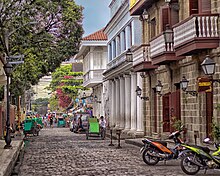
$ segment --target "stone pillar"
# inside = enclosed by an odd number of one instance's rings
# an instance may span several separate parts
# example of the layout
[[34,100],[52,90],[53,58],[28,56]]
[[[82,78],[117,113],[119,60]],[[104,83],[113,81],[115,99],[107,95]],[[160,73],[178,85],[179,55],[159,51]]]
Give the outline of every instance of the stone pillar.
[[120,129],[124,129],[125,127],[125,80],[123,76],[120,76]]
[[131,91],[131,75],[126,74],[128,75],[124,75],[125,79],[125,131],[129,131],[131,128],[131,94],[132,96]]
[[135,90],[136,90],[137,84],[137,76],[135,72],[131,72],[131,130],[127,133],[133,135],[135,133],[137,126],[137,118],[136,120],[137,116],[137,98]]
[[130,31],[131,27],[132,26],[128,25],[125,30],[126,44],[126,50],[131,47],[131,29]]
[[[144,126],[143,122],[144,124],[143,119],[143,103],[144,103],[142,99],[138,97],[137,100],[137,129],[135,135],[136,136],[140,136],[140,137],[144,136]],[[143,85],[142,79],[139,72],[138,74],[137,72],[137,84],[143,91],[143,87],[142,83]]]
[[118,129],[119,129],[120,125],[120,83],[118,78],[115,78],[116,85],[115,90],[116,95],[115,98],[115,107],[116,117],[115,115],[116,119],[116,124],[115,128]]
[[112,101],[111,102],[111,115],[112,119],[111,117],[110,127],[115,127],[116,123],[116,95],[115,97],[116,89],[115,91],[116,84],[114,80],[112,80],[111,83],[112,92],[111,97]]

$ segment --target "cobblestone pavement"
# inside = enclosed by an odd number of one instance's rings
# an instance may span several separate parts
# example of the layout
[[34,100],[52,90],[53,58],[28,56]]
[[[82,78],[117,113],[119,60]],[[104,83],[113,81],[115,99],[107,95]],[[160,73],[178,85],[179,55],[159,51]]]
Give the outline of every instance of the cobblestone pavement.
[[[149,166],[144,163],[139,152],[139,147],[121,142],[122,149],[116,149],[117,141],[114,141],[115,146],[108,146],[110,139],[102,140],[98,138],[90,138],[86,140],[85,134],[75,134],[71,132],[66,128],[46,128],[41,131],[39,136],[29,138],[29,143],[26,145],[24,157],[20,169],[20,176],[71,176],[144,176],[157,176],[162,175],[171,176],[184,175],[179,166],[179,161],[168,161],[166,165],[162,162],[155,166]],[[208,171],[206,175],[217,175],[220,173],[212,173],[212,171]],[[202,174],[204,171],[200,171]]]

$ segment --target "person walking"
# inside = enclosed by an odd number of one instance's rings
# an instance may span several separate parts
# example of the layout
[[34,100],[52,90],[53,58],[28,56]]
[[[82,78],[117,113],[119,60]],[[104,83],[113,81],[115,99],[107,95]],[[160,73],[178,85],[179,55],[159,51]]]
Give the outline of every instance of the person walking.
[[104,116],[101,116],[99,122],[100,130],[101,134],[101,138],[104,139],[105,139],[106,127],[106,119],[105,121]]

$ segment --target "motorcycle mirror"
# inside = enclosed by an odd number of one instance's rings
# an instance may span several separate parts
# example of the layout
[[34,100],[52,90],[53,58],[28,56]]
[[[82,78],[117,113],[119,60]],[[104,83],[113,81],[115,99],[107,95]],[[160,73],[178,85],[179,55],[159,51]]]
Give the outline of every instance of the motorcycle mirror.
[[209,143],[210,142],[210,138],[205,138],[203,142],[205,143]]

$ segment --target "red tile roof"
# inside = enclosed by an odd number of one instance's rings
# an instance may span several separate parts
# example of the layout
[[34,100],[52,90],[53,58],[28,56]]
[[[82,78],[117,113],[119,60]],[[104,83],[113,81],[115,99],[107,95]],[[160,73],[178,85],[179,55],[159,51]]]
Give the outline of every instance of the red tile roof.
[[83,42],[85,40],[90,41],[94,41],[107,40],[107,35],[103,32],[104,30],[104,28],[98,31],[83,38],[82,37]]

